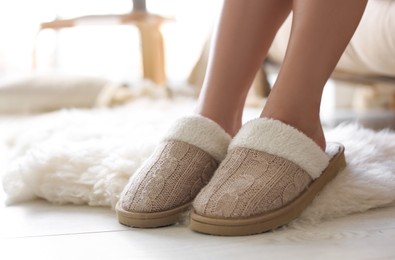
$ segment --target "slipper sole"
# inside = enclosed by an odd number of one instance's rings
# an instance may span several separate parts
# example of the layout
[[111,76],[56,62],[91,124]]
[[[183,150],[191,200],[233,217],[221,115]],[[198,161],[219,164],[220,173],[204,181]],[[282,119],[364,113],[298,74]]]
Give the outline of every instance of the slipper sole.
[[181,219],[183,213],[189,209],[191,203],[188,203],[173,209],[165,211],[149,213],[132,212],[124,210],[117,202],[116,209],[117,217],[119,222],[124,225],[131,227],[144,228],[151,228],[162,227],[172,225],[178,223]]
[[190,228],[194,231],[201,233],[213,235],[232,236],[237,236],[257,234],[272,230],[288,223],[299,216],[304,210],[314,199],[327,183],[331,181],[342,169],[346,167],[346,163],[344,153],[344,147],[340,146],[339,152],[331,158],[328,166],[322,173],[320,177],[314,180],[304,192],[291,202],[281,208],[256,216],[236,219],[216,218],[199,215],[194,210],[191,214],[190,223]]

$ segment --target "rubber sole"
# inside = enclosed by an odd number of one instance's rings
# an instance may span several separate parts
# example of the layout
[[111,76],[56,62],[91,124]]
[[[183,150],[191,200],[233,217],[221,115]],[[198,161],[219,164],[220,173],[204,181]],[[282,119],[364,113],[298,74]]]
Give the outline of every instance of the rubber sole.
[[346,164],[344,153],[344,146],[340,146],[339,152],[332,157],[327,168],[323,172],[320,177],[313,181],[303,193],[291,202],[279,209],[268,212],[257,216],[237,219],[215,218],[199,215],[194,211],[191,213],[190,228],[194,231],[205,234],[227,236],[237,236],[257,234],[272,230],[288,223],[299,216],[304,210],[311,203],[318,193],[322,190],[324,186],[334,178],[341,169],[345,168]]
[[189,209],[191,203],[186,204],[170,210],[158,212],[150,213],[144,213],[125,211],[117,202],[116,209],[117,217],[119,222],[124,225],[131,227],[144,228],[153,228],[162,227],[166,226],[173,225],[179,222],[183,213]]

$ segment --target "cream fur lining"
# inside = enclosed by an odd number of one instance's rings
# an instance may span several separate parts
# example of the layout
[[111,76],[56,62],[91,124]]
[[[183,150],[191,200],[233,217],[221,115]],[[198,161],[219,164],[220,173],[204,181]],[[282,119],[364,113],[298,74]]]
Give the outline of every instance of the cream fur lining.
[[176,121],[173,126],[168,132],[163,140],[176,140],[183,141],[198,147],[213,156],[219,163],[225,158],[227,151],[231,138],[218,124],[211,120],[207,118],[200,116],[191,116],[182,118]]
[[325,154],[317,144],[301,132],[298,130],[277,120],[264,118],[260,118],[247,122],[242,128],[231,143],[229,149],[236,147],[244,147],[261,151],[281,157],[293,162],[303,169],[314,179],[318,178],[322,172],[327,166],[329,162],[329,156]]

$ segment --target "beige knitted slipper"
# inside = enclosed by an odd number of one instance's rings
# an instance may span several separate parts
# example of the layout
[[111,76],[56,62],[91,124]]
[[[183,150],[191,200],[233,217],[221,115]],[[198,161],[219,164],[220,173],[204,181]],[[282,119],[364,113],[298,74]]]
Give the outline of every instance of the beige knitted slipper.
[[328,144],[325,154],[315,142],[296,129],[277,120],[263,118],[251,121],[244,125],[230,145],[226,157],[209,183],[198,195],[193,204],[194,209],[191,215],[190,228],[195,231],[208,234],[229,236],[261,233],[288,223],[300,215],[305,208],[310,204],[317,194],[345,166],[344,147],[339,144]]
[[208,183],[216,169],[225,156],[231,137],[218,125],[209,119],[199,116],[194,116],[178,120],[157,148],[153,154],[131,178],[122,193],[119,201],[116,206],[116,210],[119,222],[127,226],[147,228],[165,226],[177,223],[182,213],[188,209],[191,203],[200,190]]

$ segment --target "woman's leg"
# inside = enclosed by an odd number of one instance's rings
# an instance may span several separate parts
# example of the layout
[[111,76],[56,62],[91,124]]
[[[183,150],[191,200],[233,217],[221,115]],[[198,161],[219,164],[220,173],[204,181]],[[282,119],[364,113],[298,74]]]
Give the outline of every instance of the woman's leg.
[[225,129],[231,136],[235,135],[241,126],[241,122],[242,112],[248,90],[255,76],[265,57],[277,31],[291,10],[292,4],[291,0],[250,0],[246,1],[236,0],[225,0],[218,27],[217,28],[211,50],[210,58],[206,75],[196,112],[215,121]]
[[293,20],[290,38],[286,54],[277,79],[261,116],[280,120],[297,128],[315,141],[321,148],[325,149],[325,140],[319,117],[319,112],[322,93],[325,84],[350,40],[361,18],[367,2],[366,0],[293,0]]

